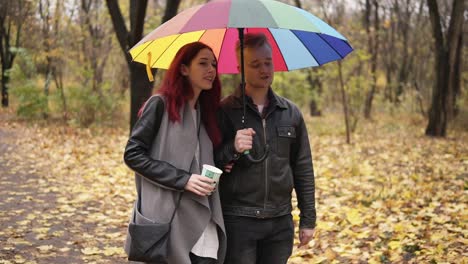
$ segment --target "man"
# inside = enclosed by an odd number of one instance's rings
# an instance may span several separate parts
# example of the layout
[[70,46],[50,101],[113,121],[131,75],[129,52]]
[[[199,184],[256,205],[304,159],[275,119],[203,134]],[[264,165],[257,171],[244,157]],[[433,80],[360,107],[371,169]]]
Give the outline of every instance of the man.
[[[293,188],[296,192],[300,214],[300,246],[306,245],[313,237],[316,219],[314,175],[307,130],[302,115],[297,107],[292,102],[275,94],[271,88],[274,72],[271,47],[264,34],[246,34],[244,40],[245,75],[246,81],[246,105],[245,130],[242,121],[242,98],[240,88],[233,94],[222,101],[219,119],[223,137],[222,146],[216,149],[215,157],[218,167],[225,168],[228,173],[222,176],[219,186],[228,241],[226,263],[243,264],[261,263],[266,264],[286,263],[292,252],[294,237],[294,227],[291,213],[292,209],[291,201]],[[267,144],[270,152],[262,163],[252,163],[243,154],[248,149],[253,157],[263,156]],[[240,56],[238,47],[238,62]]]

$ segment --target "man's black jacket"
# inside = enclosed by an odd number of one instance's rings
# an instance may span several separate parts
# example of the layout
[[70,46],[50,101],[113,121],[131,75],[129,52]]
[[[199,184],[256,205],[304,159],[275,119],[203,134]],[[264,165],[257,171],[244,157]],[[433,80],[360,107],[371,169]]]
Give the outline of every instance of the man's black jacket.
[[236,93],[223,100],[219,114],[219,123],[223,136],[223,141],[221,145],[215,152],[215,160],[218,167],[223,168],[227,164],[234,162],[232,171],[221,176],[220,187],[221,200],[224,214],[262,218],[270,218],[290,214],[292,210],[291,202],[293,187],[296,192],[300,214],[300,228],[315,228],[316,217],[315,204],[315,188],[313,167],[307,130],[302,116],[298,108],[290,101],[277,95],[270,89],[268,93],[268,104],[261,115],[249,96],[246,96],[247,102],[245,119],[247,128],[252,128],[256,131],[251,156],[258,157],[262,155],[267,143],[270,150],[266,160],[258,164],[251,163],[242,155],[238,155],[234,148],[234,140],[237,130],[244,128],[241,120],[243,109],[239,88]]

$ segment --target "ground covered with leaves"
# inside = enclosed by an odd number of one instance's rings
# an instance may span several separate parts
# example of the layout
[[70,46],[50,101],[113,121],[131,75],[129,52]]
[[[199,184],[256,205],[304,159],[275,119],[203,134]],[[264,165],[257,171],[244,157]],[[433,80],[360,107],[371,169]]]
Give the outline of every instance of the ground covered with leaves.
[[[352,144],[346,145],[341,126],[342,121],[336,117],[307,118],[311,139],[315,171],[318,222],[315,239],[305,248],[297,248],[298,241],[296,236],[294,252],[288,263],[468,263],[467,242],[468,132],[452,132],[446,140],[424,137],[424,121],[417,118],[389,117],[359,124],[359,129],[352,137]],[[132,172],[123,164],[122,155],[128,132],[124,129],[94,128],[82,129],[61,125],[19,121],[4,117],[1,121],[0,140],[0,264],[15,263],[127,263],[122,247],[135,191]],[[299,211],[295,210],[294,218],[297,223]]]

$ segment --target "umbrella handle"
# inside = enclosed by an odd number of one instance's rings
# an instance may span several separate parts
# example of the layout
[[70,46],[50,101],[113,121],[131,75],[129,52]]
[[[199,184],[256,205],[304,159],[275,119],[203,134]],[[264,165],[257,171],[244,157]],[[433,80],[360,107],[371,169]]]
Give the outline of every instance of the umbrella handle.
[[[245,87],[244,63],[244,42],[244,28],[238,28],[239,41],[240,45],[240,56],[241,62],[240,60],[241,80],[241,87],[243,104],[243,108],[242,123],[245,129],[246,126],[245,123],[246,123],[245,118],[246,108]],[[264,154],[258,159],[253,158],[248,150],[243,153],[250,162],[255,163],[260,163],[264,161],[268,155],[269,153],[269,147],[268,143],[265,147],[265,149]]]
[[249,151],[248,150],[243,153],[250,162],[255,163],[260,163],[264,161],[267,157],[269,153],[269,146],[268,143],[265,147],[265,149],[264,153],[261,157],[257,159],[253,158]]

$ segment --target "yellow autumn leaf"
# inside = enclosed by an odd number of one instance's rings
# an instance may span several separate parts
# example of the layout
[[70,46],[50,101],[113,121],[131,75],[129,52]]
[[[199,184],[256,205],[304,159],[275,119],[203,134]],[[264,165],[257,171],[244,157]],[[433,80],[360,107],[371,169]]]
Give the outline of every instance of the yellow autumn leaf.
[[23,256],[19,255],[15,255],[14,258],[14,263],[23,264],[21,263],[26,263],[26,260]]
[[350,209],[346,214],[346,219],[353,225],[360,225],[364,222],[363,221],[362,217],[357,209]]
[[304,262],[304,258],[299,256],[293,257],[295,256],[293,256],[289,258],[288,261],[289,264],[300,264]]
[[82,248],[81,252],[86,255],[96,255],[101,254],[101,250],[99,248],[95,247],[88,247],[83,249]]
[[106,247],[105,249],[104,247],[103,254],[106,256],[110,256],[118,254],[125,254],[125,253],[122,247]]
[[44,245],[42,246],[35,247],[40,250],[38,251],[44,252],[51,251],[49,250],[53,249],[53,245]]
[[392,241],[388,243],[389,248],[392,250],[393,250],[397,249],[401,247],[401,242],[399,241]]
[[361,239],[368,238],[372,231],[373,230],[368,229],[370,230],[365,230],[357,235],[357,238]]
[[318,264],[322,264],[327,262],[328,260],[329,259],[325,256],[320,256],[322,257],[313,257],[311,261],[311,263]]
[[36,233],[43,234],[49,233],[47,232],[51,229],[47,227],[45,228],[33,228],[32,231]]
[[22,238],[8,238],[7,243],[9,243],[15,245],[21,245],[32,246],[32,243]]
[[122,236],[123,234],[119,232],[114,232],[116,233],[106,233],[105,235],[107,238],[114,239]]
[[411,227],[411,226],[406,223],[396,223],[394,226],[394,231],[398,233],[404,233],[405,230],[409,230],[407,229]]
[[38,235],[37,236],[36,234],[35,239],[39,240],[43,240],[47,239],[48,235],[47,237],[47,234],[40,234]]
[[330,248],[327,248],[325,251],[325,255],[328,260],[331,260],[336,259],[337,255],[335,251]]
[[297,222],[298,221],[300,220],[299,214],[295,213],[297,214],[293,214],[293,221]]
[[316,228],[319,230],[321,230],[330,231],[334,229],[335,224],[331,222],[324,222],[320,221],[320,223],[319,221]]
[[54,237],[58,237],[63,236],[65,232],[61,230],[60,231],[56,231],[52,232],[51,236],[52,235]]
[[67,247],[63,247],[63,248],[58,249],[58,251],[63,252],[67,252],[71,250],[71,249]]
[[30,224],[30,220],[25,220],[21,221],[18,221],[17,224],[20,225],[24,225],[22,226],[26,225],[29,225]]
[[36,218],[37,216],[34,214],[28,214],[26,217],[27,220],[32,220]]
[[439,233],[433,233],[432,235],[431,233],[430,240],[435,243],[436,243],[443,239],[445,236],[445,234]]

